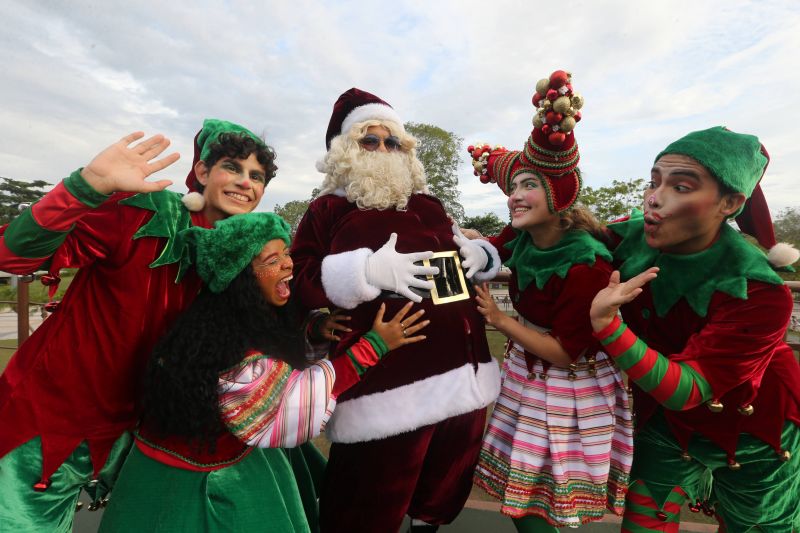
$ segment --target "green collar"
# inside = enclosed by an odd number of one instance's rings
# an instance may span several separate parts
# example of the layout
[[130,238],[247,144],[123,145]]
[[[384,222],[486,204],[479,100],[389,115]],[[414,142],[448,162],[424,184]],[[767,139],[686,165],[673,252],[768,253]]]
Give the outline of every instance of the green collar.
[[683,297],[698,316],[705,317],[713,294],[718,290],[741,300],[747,300],[747,280],[754,280],[772,284],[783,284],[783,280],[774,271],[763,252],[747,241],[735,230],[725,223],[717,240],[708,248],[695,254],[681,255],[663,253],[647,245],[643,229],[644,223],[642,211],[634,210],[627,221],[612,224],[607,227],[623,238],[614,252],[614,259],[620,266],[621,279],[625,281],[653,266],[661,268],[657,278],[650,283],[655,310],[658,316],[664,316]]
[[611,262],[611,254],[604,245],[593,237],[588,232],[581,230],[572,230],[567,232],[558,243],[548,249],[540,249],[536,247],[527,231],[515,230],[517,237],[503,246],[508,249],[512,250],[512,257],[504,264],[516,272],[519,289],[523,292],[531,282],[535,280],[536,286],[540,291],[554,274],[563,279],[571,267],[576,264],[583,264],[594,265],[597,256]]
[[179,263],[179,273],[176,283],[191,263],[186,246],[176,238],[180,231],[192,226],[190,213],[183,204],[181,200],[182,195],[168,190],[163,190],[158,192],[137,194],[119,202],[120,204],[136,207],[154,212],[152,218],[145,224],[140,227],[134,235],[133,239],[144,237],[157,237],[166,239],[166,243],[161,253],[148,267],[153,268],[174,263]]

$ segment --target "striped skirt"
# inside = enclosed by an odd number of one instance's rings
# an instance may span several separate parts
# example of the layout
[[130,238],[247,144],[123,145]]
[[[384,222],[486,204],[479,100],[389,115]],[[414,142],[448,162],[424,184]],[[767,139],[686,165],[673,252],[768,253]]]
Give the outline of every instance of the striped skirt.
[[545,376],[541,361],[537,361],[530,374],[526,365],[523,348],[514,343],[504,363],[502,374],[503,384],[483,442],[474,482],[502,502],[501,512],[515,518],[531,515],[542,517],[554,526],[576,526],[601,518],[607,508],[620,516],[623,511],[633,453],[632,421],[626,388],[618,371],[606,354],[599,352],[591,366],[583,357],[577,361],[574,370],[549,366]]

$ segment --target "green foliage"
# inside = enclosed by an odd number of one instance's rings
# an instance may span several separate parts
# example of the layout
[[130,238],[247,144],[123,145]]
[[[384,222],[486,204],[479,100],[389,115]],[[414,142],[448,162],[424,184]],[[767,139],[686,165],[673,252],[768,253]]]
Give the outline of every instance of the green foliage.
[[288,202],[282,206],[280,204],[276,204],[273,210],[275,214],[279,215],[281,217],[290,225],[292,237],[294,236],[300,221],[308,208],[309,204],[318,196],[320,189],[318,188],[314,188],[311,197],[307,200],[293,200]]
[[409,122],[404,125],[407,131],[419,141],[417,147],[417,155],[426,171],[428,184],[431,194],[440,200],[448,213],[455,221],[460,223],[464,217],[464,210],[459,200],[458,179],[458,172],[459,157],[462,147],[463,139],[455,134],[444,130],[433,125]]
[[598,188],[586,187],[581,191],[580,202],[588,208],[600,221],[608,222],[630,214],[632,208],[641,208],[643,200],[643,193],[645,186],[645,180],[640,178],[625,180],[612,180],[612,185]]
[[470,228],[478,231],[485,236],[490,236],[499,234],[505,226],[506,222],[502,221],[495,213],[491,212],[487,214],[470,217],[465,217],[461,225],[462,228]]
[[49,187],[51,184],[41,180],[36,180],[31,182],[16,180],[10,178],[0,177],[0,224],[6,224],[15,218],[20,213],[19,204],[29,204],[34,202],[40,198],[45,194],[44,187]]
[[777,242],[786,242],[794,245],[795,247],[800,248],[800,208],[793,207],[784,209],[778,214],[773,223]]

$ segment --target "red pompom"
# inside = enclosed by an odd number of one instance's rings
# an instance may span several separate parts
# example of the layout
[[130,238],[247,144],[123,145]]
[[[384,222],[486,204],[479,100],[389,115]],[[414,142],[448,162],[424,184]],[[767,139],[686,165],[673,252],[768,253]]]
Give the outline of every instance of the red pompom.
[[546,114],[546,122],[551,125],[555,125],[560,123],[563,118],[563,114],[553,111],[548,111]]
[[550,79],[550,86],[555,89],[558,89],[566,84],[568,80],[568,76],[566,72],[562,70],[557,70],[551,74]]
[[548,139],[551,144],[556,145],[560,145],[564,143],[566,136],[563,132],[553,132],[548,135]]
[[542,95],[537,92],[535,92],[532,98],[532,104],[536,107],[538,108],[542,97]]
[[546,95],[547,99],[553,102],[557,99],[560,95],[557,90],[553,89],[551,89],[547,91]]

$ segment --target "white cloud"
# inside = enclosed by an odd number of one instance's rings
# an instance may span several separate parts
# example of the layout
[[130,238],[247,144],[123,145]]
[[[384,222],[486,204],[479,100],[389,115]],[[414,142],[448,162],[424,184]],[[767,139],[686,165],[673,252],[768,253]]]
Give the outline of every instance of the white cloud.
[[[0,146],[0,175],[55,181],[89,160],[97,151],[132,130],[164,131],[184,158],[163,173],[181,185],[191,163],[191,142],[204,117],[226,118],[265,134],[278,153],[279,178],[270,185],[262,209],[308,196],[321,179],[313,164],[323,153],[324,134],[333,101],[342,91],[357,85],[388,100],[406,120],[435,124],[470,141],[483,140],[520,148],[530,128],[532,91],[537,79],[562,66],[574,72],[575,86],[587,99],[584,118],[577,130],[587,184],[599,186],[613,179],[646,176],[657,150],[685,132],[718,124],[759,135],[773,157],[764,187],[773,210],[800,203],[800,188],[793,186],[800,156],[794,134],[800,115],[792,100],[800,91],[796,54],[800,47],[800,9],[794,1],[516,2],[461,1],[376,3],[297,1],[288,3],[214,2],[61,3],[41,1],[6,5],[0,45],[0,87],[2,135]],[[464,155],[461,177],[462,201],[470,215],[492,210],[504,217],[504,199],[499,191],[477,183]]]

